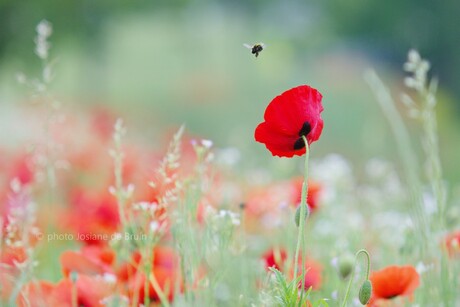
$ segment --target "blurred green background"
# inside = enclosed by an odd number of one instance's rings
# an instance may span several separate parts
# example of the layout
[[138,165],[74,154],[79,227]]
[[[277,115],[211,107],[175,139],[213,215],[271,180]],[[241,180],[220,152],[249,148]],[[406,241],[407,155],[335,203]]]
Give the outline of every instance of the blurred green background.
[[[438,110],[441,148],[447,177],[460,182],[459,152],[460,80],[460,0],[434,1],[426,0],[352,1],[242,1],[129,1],[113,0],[25,1],[1,0],[0,8],[0,105],[27,100],[27,91],[15,82],[15,74],[21,70],[29,76],[38,76],[42,65],[34,54],[35,26],[44,18],[53,24],[51,58],[57,59],[52,90],[71,107],[90,106],[94,104],[111,106],[126,118],[129,126],[153,138],[160,136],[162,131],[184,123],[192,134],[212,139],[220,147],[235,146],[243,152],[242,165],[262,166],[273,160],[267,151],[253,140],[254,127],[262,120],[265,107],[272,98],[288,88],[305,83],[317,88],[323,93],[325,126],[322,140],[314,145],[313,157],[336,151],[358,163],[370,157],[377,156],[398,160],[388,125],[362,75],[369,68],[375,68],[398,98],[404,76],[402,69],[409,48],[415,48],[432,63],[433,75],[439,77],[441,85]],[[269,45],[256,60],[242,44],[260,42]],[[414,144],[418,143],[417,123],[408,119],[408,123],[414,131]]]

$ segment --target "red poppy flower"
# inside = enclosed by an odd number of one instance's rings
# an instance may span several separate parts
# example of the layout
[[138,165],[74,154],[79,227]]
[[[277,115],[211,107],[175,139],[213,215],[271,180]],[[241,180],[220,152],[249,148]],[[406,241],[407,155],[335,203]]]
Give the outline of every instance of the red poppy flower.
[[457,255],[458,257],[460,254],[460,231],[458,231],[450,234],[445,238],[444,243],[445,247],[447,250],[448,254],[452,257]]
[[[77,279],[75,283],[67,277],[56,284],[54,284],[44,281],[32,282],[24,286],[17,301],[18,306],[34,306],[67,307],[75,306],[104,306],[103,300],[115,294],[115,284],[107,281],[100,277],[92,277],[84,275],[77,275]],[[72,292],[76,296],[73,298]],[[72,302],[74,298],[76,301]]]
[[80,274],[91,275],[102,275],[105,273],[113,273],[112,265],[113,265],[115,258],[115,252],[106,246],[94,245],[82,247],[81,251],[64,251],[60,257],[61,264],[64,276],[68,277],[71,272],[76,272]]
[[[158,283],[159,286],[169,300],[172,301],[174,296],[176,282],[181,279],[179,269],[179,259],[175,252],[171,249],[166,247],[156,247],[153,252],[152,274]],[[145,279],[149,278],[142,270],[141,266],[142,257],[139,252],[134,253],[130,262],[123,265],[118,273],[118,277],[122,282],[126,282],[128,289],[128,295],[131,300],[137,297],[138,303],[144,304],[144,291]],[[160,301],[160,296],[150,282],[148,292],[151,301],[158,302]]]
[[[304,279],[305,280],[304,285],[304,289],[307,290],[311,287],[315,290],[317,290],[321,287],[322,283],[322,268],[321,264],[316,261],[312,259],[307,258],[305,263],[304,264],[304,268],[306,271]],[[293,276],[294,268],[292,267],[291,275]],[[301,286],[301,282],[299,282],[299,289]],[[300,265],[300,260],[301,254],[299,257],[299,263]],[[300,276],[300,272],[299,270],[299,274]]]
[[66,218],[64,218],[64,225],[75,231],[78,235],[78,239],[83,241],[87,244],[103,244],[107,243],[105,238],[109,239],[111,235],[116,232],[119,226],[119,218],[118,207],[116,202],[116,198],[107,191],[96,192],[75,188],[70,194],[70,198],[71,207]]
[[[304,267],[306,271],[305,276],[304,288],[308,290],[311,286],[315,290],[320,289],[322,282],[322,266],[316,261],[310,258],[307,258],[304,264]],[[266,252],[262,257],[265,263],[266,269],[273,267],[281,271],[282,272],[286,270],[287,252],[283,249],[272,249]],[[289,272],[289,274],[292,278],[294,275],[294,265],[291,265]],[[300,254],[299,261],[299,265],[302,257]],[[300,281],[298,287],[301,287],[301,283]]]
[[24,262],[27,260],[27,256],[26,252],[24,248],[18,248],[6,247],[0,250],[0,306],[2,301],[6,301],[13,291],[15,285],[20,272],[16,265]]
[[287,258],[287,253],[284,249],[280,249],[279,248],[275,249],[271,249],[265,253],[262,257],[265,263],[265,266],[267,270],[272,267],[278,270],[282,271],[284,268],[284,264]]
[[376,302],[380,300],[386,300],[401,296],[412,296],[415,289],[419,286],[420,278],[414,267],[410,266],[389,266],[379,271],[373,272],[370,277],[373,288],[372,296],[369,302],[369,305],[377,307]]
[[264,122],[260,123],[255,131],[255,140],[261,143],[264,143],[267,148],[274,156],[285,157],[291,157],[295,155],[303,155],[306,150],[302,136],[305,136],[309,145],[313,142],[319,139],[323,128],[323,121],[320,114],[323,110],[321,102],[322,96],[317,90],[306,85],[302,85],[291,89],[274,98],[265,110],[264,118]]
[[[319,183],[314,181],[308,180],[308,193],[307,203],[311,213],[317,209],[318,205],[318,200],[320,196],[322,188]],[[301,199],[301,195],[302,187],[304,179],[301,177],[292,180],[292,183],[295,189],[295,193],[294,195],[295,199],[293,203],[296,207],[300,205]]]

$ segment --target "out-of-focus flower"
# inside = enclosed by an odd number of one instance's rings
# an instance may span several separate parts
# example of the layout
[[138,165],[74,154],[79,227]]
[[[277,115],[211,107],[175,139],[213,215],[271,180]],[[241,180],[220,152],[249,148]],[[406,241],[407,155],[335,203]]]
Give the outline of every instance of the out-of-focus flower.
[[449,256],[460,256],[460,231],[458,231],[448,234],[444,240],[444,245],[448,252]]
[[115,284],[108,282],[99,276],[95,276],[77,275],[75,282],[68,277],[55,284],[44,281],[32,282],[23,287],[17,302],[18,306],[41,307],[41,306],[58,307],[85,306],[104,306],[102,303],[104,299],[112,295],[115,290]]
[[[321,185],[317,182],[310,180],[309,179],[308,184],[307,203],[310,210],[310,214],[316,210],[318,206],[318,202],[321,192]],[[292,184],[294,185],[296,191],[295,191],[293,196],[297,198],[295,200],[293,203],[296,207],[300,205],[301,199],[301,193],[303,181],[304,179],[301,177],[292,180]]]
[[110,140],[113,132],[113,127],[116,120],[116,116],[107,108],[98,107],[94,109],[91,115],[91,126],[93,131],[98,135],[101,140],[108,141]]
[[0,297],[0,302],[7,299],[10,295],[13,290],[17,278],[19,273],[17,266],[27,261],[27,255],[25,250],[21,246],[20,248],[16,247],[3,247],[0,250],[0,282],[1,286]]
[[[270,229],[278,227],[282,223],[283,211],[292,206],[299,206],[301,199],[301,193],[303,178],[298,177],[292,180],[277,182],[267,186],[257,187],[253,187],[248,194],[244,203],[245,215],[247,219],[246,227],[252,227],[261,225],[266,229]],[[317,208],[322,188],[320,184],[313,181],[309,181],[308,188],[308,205],[311,212],[314,212]],[[252,219],[257,219],[257,222],[253,222]]]
[[[322,283],[322,265],[318,262],[310,258],[307,258],[305,263],[304,264],[304,269],[306,270],[305,277],[304,290],[308,290],[311,286],[313,290],[317,290],[321,287]],[[301,282],[299,282],[299,287],[301,287]],[[299,258],[299,262],[300,264],[300,259],[301,255]],[[293,270],[292,268],[292,272],[293,274]],[[300,276],[300,272],[299,270],[299,274]]]
[[266,269],[268,269],[272,267],[280,271],[284,271],[284,265],[287,258],[287,252],[283,249],[278,248],[274,248],[269,250],[261,257],[264,261]]
[[108,238],[117,231],[120,222],[119,217],[118,208],[115,197],[107,192],[92,193],[88,190],[76,189],[71,194],[71,208],[68,213],[67,224],[74,232],[78,234],[77,238],[89,244],[93,244],[108,243],[103,240],[104,235]]
[[[322,282],[322,268],[321,264],[316,261],[312,259],[307,257],[304,264],[305,274],[304,283],[304,287],[307,291],[311,287],[315,290],[320,289]],[[266,269],[273,267],[281,271],[281,272],[286,271],[287,260],[287,252],[281,248],[268,250],[262,257]],[[294,275],[294,265],[291,265],[289,271],[290,276],[293,277]],[[299,256],[299,265],[301,262],[302,256]],[[301,282],[299,282],[299,287],[301,287]],[[300,274],[300,268],[299,270],[299,276]]]
[[94,246],[85,246],[79,251],[66,251],[61,254],[60,259],[61,264],[64,276],[68,277],[71,272],[75,272],[79,274],[94,275],[113,274],[113,266],[115,258],[115,252],[106,246]]
[[285,157],[291,157],[295,155],[303,155],[306,151],[305,145],[302,137],[305,136],[309,145],[313,142],[319,139],[323,128],[323,121],[320,114],[323,110],[321,102],[322,96],[317,90],[306,85],[302,85],[286,91],[273,99],[265,110],[264,121],[255,129],[255,139],[259,142],[264,143],[267,148],[274,156]]
[[409,265],[404,266],[389,266],[381,270],[371,273],[370,278],[373,289],[372,296],[369,302],[369,305],[374,306],[379,306],[379,302],[383,300],[389,300],[398,297],[407,296],[412,297],[414,292],[420,283],[420,279],[419,275],[414,267]]
[[[151,275],[157,282],[160,289],[169,300],[172,301],[177,282],[180,282],[179,259],[175,252],[171,249],[166,247],[156,247],[153,251]],[[138,303],[144,303],[145,285],[146,278],[149,279],[149,291],[148,295],[152,302],[160,302],[160,295],[154,288],[151,282],[151,278],[144,273],[142,265],[142,259],[141,253],[137,252],[132,255],[132,258],[129,263],[124,264],[118,271],[118,277],[120,281],[125,282],[128,288],[127,290],[130,300],[137,296],[138,300]]]

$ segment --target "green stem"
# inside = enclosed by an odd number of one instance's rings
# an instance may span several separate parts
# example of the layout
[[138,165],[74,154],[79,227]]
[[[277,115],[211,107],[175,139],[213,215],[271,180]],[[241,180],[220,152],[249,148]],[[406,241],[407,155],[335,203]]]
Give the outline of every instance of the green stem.
[[71,294],[71,306],[74,307],[78,307],[78,291],[76,283],[76,281],[72,281]]
[[[308,216],[307,194],[308,192],[308,171],[309,151],[309,147],[306,137],[302,136],[305,144],[306,150],[305,162],[304,167],[304,180],[302,186],[301,200],[300,209],[300,216],[298,234],[295,256],[294,263],[294,280],[297,279],[298,269],[299,254],[301,249],[304,259],[305,253],[305,243],[303,239],[304,235],[304,229],[305,221]],[[301,260],[301,291],[304,291],[305,281],[304,261]],[[297,291],[297,287],[293,288]]]
[[354,273],[356,268],[357,260],[358,257],[361,253],[365,255],[367,259],[367,264],[366,277],[365,281],[369,279],[370,271],[370,256],[368,252],[364,249],[362,249],[358,251],[355,256],[355,262],[353,268],[352,274],[351,274],[344,300],[341,306],[344,307],[346,306],[349,294],[354,277]]
[[413,215],[416,222],[417,232],[420,236],[421,246],[421,253],[423,259],[426,254],[428,242],[430,235],[428,219],[423,209],[423,204],[421,183],[418,174],[417,157],[411,145],[411,139],[407,128],[403,120],[396,107],[396,104],[389,91],[374,71],[370,71],[365,74],[365,78],[372,90],[385,115],[390,123],[390,126],[394,135],[397,146],[402,163],[410,193]]

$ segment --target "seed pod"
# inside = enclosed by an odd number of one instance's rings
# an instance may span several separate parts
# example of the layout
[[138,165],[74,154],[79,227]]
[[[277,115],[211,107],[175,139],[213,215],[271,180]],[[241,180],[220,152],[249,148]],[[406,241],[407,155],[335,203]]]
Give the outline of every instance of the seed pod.
[[371,280],[366,280],[361,287],[359,293],[359,299],[362,305],[366,305],[369,301],[372,293],[372,285],[370,281]]

